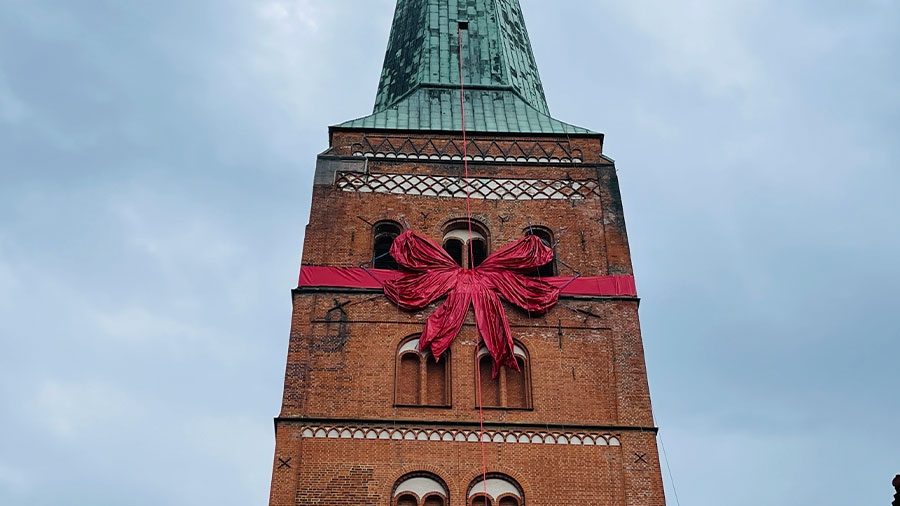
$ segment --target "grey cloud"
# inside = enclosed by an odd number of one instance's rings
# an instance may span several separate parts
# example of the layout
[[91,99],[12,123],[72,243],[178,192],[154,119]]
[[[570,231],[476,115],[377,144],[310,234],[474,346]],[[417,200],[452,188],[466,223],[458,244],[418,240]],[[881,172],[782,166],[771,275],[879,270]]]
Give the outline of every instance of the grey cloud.
[[[115,3],[0,0],[0,413],[0,428],[14,437],[0,440],[0,503],[15,506],[53,504],[258,504],[266,501],[272,454],[271,418],[278,413],[290,310],[289,291],[296,279],[315,157],[327,144],[327,126],[371,111],[394,2],[283,0],[286,18],[265,13],[266,1]],[[654,403],[681,501],[687,504],[839,504],[887,501],[889,480],[900,468],[895,437],[898,333],[892,317],[900,295],[900,254],[896,131],[900,125],[899,9],[895,2],[693,3],[687,10],[656,3],[522,1],[553,115],[607,133],[606,152],[617,159],[642,305],[642,321]],[[64,409],[80,397],[106,415],[97,419]],[[65,440],[53,436],[68,423],[73,428]]]

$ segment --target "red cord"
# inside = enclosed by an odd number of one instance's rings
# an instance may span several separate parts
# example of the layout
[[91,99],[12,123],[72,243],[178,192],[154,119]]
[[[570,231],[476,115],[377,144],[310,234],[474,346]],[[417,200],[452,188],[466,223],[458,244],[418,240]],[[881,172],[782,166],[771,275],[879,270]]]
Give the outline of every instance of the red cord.
[[469,173],[468,167],[466,122],[465,109],[465,91],[463,73],[463,60],[462,51],[461,28],[458,28],[459,75],[460,77],[461,102],[461,119],[463,143],[463,153],[464,171],[466,194],[466,204],[467,220],[469,235],[469,264],[474,267],[473,242],[473,230],[471,217]]
[[[463,61],[461,27],[458,28],[459,76],[460,80],[461,102],[461,120],[463,143],[463,155],[466,197],[466,213],[469,235],[469,263],[474,267],[473,232],[470,202],[470,193],[465,115],[465,92],[463,72]],[[477,381],[477,391],[479,414],[479,439],[481,451],[484,500],[485,505],[487,505],[486,463],[484,435],[484,418],[481,383],[481,376],[480,357],[476,351]]]

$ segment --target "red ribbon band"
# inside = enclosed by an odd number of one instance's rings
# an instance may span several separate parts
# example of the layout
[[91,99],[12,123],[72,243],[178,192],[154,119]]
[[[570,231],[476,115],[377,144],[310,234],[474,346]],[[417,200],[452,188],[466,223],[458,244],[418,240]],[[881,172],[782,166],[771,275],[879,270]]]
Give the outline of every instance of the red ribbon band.
[[542,314],[556,304],[559,295],[637,296],[633,276],[571,277],[536,278],[525,275],[553,260],[553,251],[536,236],[530,235],[490,255],[475,269],[463,269],[439,246],[429,239],[411,231],[406,231],[395,239],[390,254],[407,272],[354,268],[302,266],[299,287],[383,288],[387,298],[405,310],[418,310],[445,296],[446,300],[428,319],[419,341],[421,350],[429,348],[436,359],[446,350],[461,328],[470,305],[474,308],[477,329],[494,360],[494,377],[502,364],[518,371],[513,351],[512,337],[501,299],[532,313]]

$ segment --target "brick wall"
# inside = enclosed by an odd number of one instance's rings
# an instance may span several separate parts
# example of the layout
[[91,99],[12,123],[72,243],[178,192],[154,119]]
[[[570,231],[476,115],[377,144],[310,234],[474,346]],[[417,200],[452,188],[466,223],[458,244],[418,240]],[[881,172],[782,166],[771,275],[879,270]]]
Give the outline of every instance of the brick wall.
[[[468,441],[478,430],[476,350],[478,341],[471,313],[450,349],[450,407],[395,406],[396,355],[403,340],[420,331],[436,304],[417,312],[400,311],[377,292],[303,289],[293,291],[293,312],[282,410],[276,425],[276,455],[273,468],[272,505],[341,504],[391,505],[391,491],[397,479],[411,471],[430,471],[447,483],[452,505],[465,505],[469,485],[481,472],[481,443]],[[635,298],[566,298],[545,315],[536,316],[505,305],[515,339],[527,350],[532,402],[531,409],[484,409],[484,423],[494,439],[484,445],[488,471],[507,474],[521,485],[528,505],[664,505],[663,493]],[[493,145],[479,138],[481,155],[515,161],[470,163],[471,177],[591,182],[596,190],[577,200],[471,200],[472,217],[488,230],[489,251],[494,251],[520,238],[529,225],[550,228],[558,240],[557,257],[584,275],[632,274],[631,263],[615,168],[602,154],[602,135],[573,138],[501,138]],[[383,138],[366,132],[332,131],[332,148],[320,157],[303,254],[303,264],[356,267],[372,260],[372,224],[384,220],[403,222],[440,243],[448,223],[466,216],[465,198],[348,191],[334,184],[342,170],[371,175],[460,176],[463,166],[448,143],[459,138],[429,139],[422,135],[391,138],[387,149]],[[571,157],[564,163],[528,159],[536,151]],[[377,158],[352,157],[358,151],[372,150]],[[559,264],[560,275],[572,275],[572,270]],[[410,152],[427,159],[408,159]]]
[[[273,494],[272,506],[324,504],[333,505],[390,505],[392,488],[398,479],[410,472],[425,471],[439,476],[448,485],[450,505],[463,505],[471,484],[480,478],[482,457],[480,443],[378,439],[302,438],[300,422],[285,423],[285,436],[278,440],[279,445],[293,441],[291,466],[274,470],[274,482],[297,484],[279,495]],[[485,463],[489,472],[499,472],[512,478],[523,487],[526,504],[536,506],[555,506],[573,504],[589,506],[626,505],[664,506],[654,435],[635,433],[622,436],[621,446],[593,446],[508,443],[485,443]]]

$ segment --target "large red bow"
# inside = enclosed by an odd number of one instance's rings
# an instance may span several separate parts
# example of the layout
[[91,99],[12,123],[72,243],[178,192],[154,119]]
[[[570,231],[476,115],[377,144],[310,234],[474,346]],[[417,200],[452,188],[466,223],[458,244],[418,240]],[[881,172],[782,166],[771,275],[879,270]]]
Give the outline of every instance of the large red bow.
[[559,289],[541,280],[527,277],[521,273],[530,272],[553,260],[553,252],[536,236],[530,235],[491,255],[474,269],[463,269],[439,246],[430,240],[412,231],[406,231],[394,240],[390,253],[397,262],[412,273],[395,280],[385,282],[384,291],[387,297],[401,308],[407,310],[421,309],[446,294],[447,298],[443,305],[428,318],[419,343],[420,351],[430,347],[433,355],[439,358],[461,329],[470,304],[474,306],[476,326],[488,350],[494,358],[493,375],[498,375],[500,364],[515,370],[519,369],[513,354],[513,343],[510,329],[500,298],[530,312],[543,313],[558,302]]

